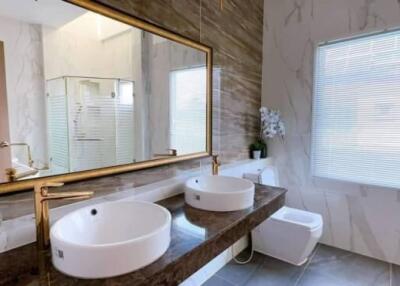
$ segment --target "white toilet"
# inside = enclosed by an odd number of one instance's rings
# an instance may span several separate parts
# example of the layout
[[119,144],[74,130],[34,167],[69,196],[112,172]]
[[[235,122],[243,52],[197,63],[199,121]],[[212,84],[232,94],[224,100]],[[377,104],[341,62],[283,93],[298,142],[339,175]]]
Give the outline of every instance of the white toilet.
[[[291,208],[284,206],[272,215],[252,231],[252,237],[253,249],[258,252],[268,255],[295,265],[301,265],[306,262],[316,245],[322,235],[323,225],[323,221],[321,215],[307,211]],[[278,186],[278,179],[276,170],[271,166],[257,173],[245,174],[244,177],[258,183],[268,185]]]
[[253,250],[268,255],[295,265],[301,265],[306,262],[309,256],[319,240],[322,234],[322,217],[318,214],[291,208],[285,206],[276,212],[269,218],[256,228],[252,233]]

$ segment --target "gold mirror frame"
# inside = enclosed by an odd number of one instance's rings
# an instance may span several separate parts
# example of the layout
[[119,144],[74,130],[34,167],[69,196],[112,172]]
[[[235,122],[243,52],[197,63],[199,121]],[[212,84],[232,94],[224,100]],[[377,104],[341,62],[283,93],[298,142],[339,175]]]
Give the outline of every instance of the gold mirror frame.
[[202,152],[165,158],[155,159],[130,164],[114,166],[77,172],[59,175],[38,178],[6,183],[0,183],[0,195],[25,190],[33,189],[34,184],[45,181],[54,181],[66,183],[90,179],[105,176],[133,171],[160,166],[189,160],[206,157],[212,155],[212,48],[160,27],[154,24],[149,23],[134,16],[126,14],[99,3],[86,0],[63,0],[91,11],[113,19],[165,38],[193,48],[202,51],[206,53],[207,76],[207,89],[206,126],[206,150]]

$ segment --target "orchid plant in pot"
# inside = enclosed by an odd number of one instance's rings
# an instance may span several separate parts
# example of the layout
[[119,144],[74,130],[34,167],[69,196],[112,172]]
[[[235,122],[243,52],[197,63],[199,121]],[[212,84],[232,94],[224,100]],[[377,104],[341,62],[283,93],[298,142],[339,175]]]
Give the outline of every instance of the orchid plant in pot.
[[[279,110],[275,110],[265,107],[261,107],[259,111],[260,111],[260,133],[259,137],[255,143],[251,144],[250,149],[252,153],[252,158],[256,159],[263,158],[267,158],[267,146],[266,141],[273,138],[277,136],[284,137],[285,133],[285,128]],[[262,152],[256,152],[260,150]]]

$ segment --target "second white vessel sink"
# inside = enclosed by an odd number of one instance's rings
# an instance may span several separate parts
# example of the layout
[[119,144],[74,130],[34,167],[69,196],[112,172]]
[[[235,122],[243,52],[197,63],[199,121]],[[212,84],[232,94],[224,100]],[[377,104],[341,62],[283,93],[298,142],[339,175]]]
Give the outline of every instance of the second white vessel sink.
[[161,206],[152,203],[135,201],[129,202],[110,202],[82,208],[63,217],[52,226],[50,234],[53,264],[58,270],[68,275],[81,278],[105,278],[124,274],[141,268],[153,262],[163,255],[169,246],[170,242],[171,216],[168,210]]
[[186,183],[185,188],[185,202],[196,208],[212,211],[233,211],[245,209],[251,207],[254,202],[254,198],[255,188],[254,183],[248,180],[239,178],[223,176],[202,176],[189,179]]

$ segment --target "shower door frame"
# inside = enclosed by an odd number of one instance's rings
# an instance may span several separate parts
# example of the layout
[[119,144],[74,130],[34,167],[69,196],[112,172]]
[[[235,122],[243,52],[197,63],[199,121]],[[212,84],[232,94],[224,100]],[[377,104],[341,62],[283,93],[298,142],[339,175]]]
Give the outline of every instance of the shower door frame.
[[[8,114],[8,105],[7,96],[6,79],[5,60],[4,47],[4,43],[0,40],[0,141],[10,142],[10,136]],[[0,170],[5,170],[12,167],[11,155],[11,151],[10,147],[0,147]],[[0,173],[0,180],[4,181],[8,181],[7,173]]]

